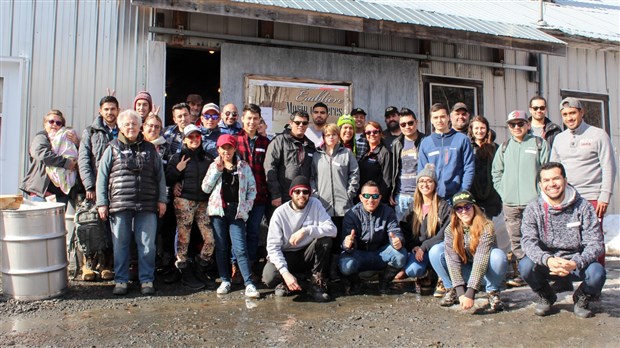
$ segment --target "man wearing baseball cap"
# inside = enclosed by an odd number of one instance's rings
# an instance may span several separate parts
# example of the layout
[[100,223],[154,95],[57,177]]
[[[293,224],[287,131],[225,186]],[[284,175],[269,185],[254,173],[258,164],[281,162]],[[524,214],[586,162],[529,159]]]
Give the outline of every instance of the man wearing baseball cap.
[[356,158],[359,162],[361,155],[367,152],[368,146],[364,131],[366,123],[366,117],[367,113],[362,108],[358,107],[351,110],[351,115],[355,120],[355,128],[354,126],[356,132],[355,136],[356,144]]
[[466,135],[467,135],[469,125],[470,115],[468,108],[466,104],[462,102],[458,102],[453,105],[451,111],[450,116],[452,127],[453,129]]
[[385,109],[384,118],[385,116],[386,129],[384,132],[384,137],[383,141],[385,145],[388,149],[391,149],[392,143],[400,134],[401,136],[401,130],[399,124],[399,112],[397,107],[393,106],[390,106]]
[[492,167],[492,175],[495,189],[502,198],[507,230],[511,240],[512,255],[508,255],[513,264],[513,275],[508,277],[507,286],[521,286],[525,285],[518,272],[518,261],[525,256],[520,244],[521,234],[521,222],[526,205],[537,197],[537,184],[536,180],[538,172],[541,166],[548,162],[549,154],[548,143],[540,138],[533,135],[529,132],[529,123],[526,112],[522,110],[515,110],[508,114],[507,125],[511,134],[510,138],[500,146],[495,156]]
[[266,264],[263,270],[263,282],[270,288],[275,287],[275,296],[285,296],[290,293],[302,290],[301,286],[293,273],[312,272],[311,285],[309,292],[317,302],[324,302],[330,299],[326,285],[326,277],[329,269],[332,240],[337,234],[337,229],[320,201],[316,198],[311,196],[311,188],[309,179],[303,176],[297,176],[292,180],[289,191],[290,201],[279,206],[274,212],[270,220],[266,247],[268,255]]
[[[585,113],[581,103],[578,99],[569,97],[564,99],[560,104],[560,111],[566,130],[556,136],[551,154],[551,161],[562,163],[566,170],[568,182],[587,200],[595,207],[596,213],[603,227],[602,220],[607,210],[613,190],[614,179],[616,175],[616,166],[612,144],[609,135],[602,129],[587,124],[583,119]],[[599,260],[604,266],[604,253]]]

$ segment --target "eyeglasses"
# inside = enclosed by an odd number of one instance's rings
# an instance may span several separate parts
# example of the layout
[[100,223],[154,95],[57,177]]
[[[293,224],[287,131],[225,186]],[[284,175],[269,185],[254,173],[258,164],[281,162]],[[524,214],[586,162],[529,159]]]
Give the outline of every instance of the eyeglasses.
[[360,195],[365,199],[369,199],[371,198],[375,200],[379,199],[380,195],[381,194],[374,194],[364,193]]
[[309,121],[300,121],[296,120],[298,121],[292,121],[295,125],[299,127],[300,126],[307,126],[309,123]]
[[473,208],[473,205],[471,204],[464,204],[466,205],[459,206],[454,208],[454,209],[457,213],[461,213],[469,211]]
[[231,116],[232,113],[232,116],[236,117],[238,116],[238,112],[232,111],[234,112],[228,111],[226,111],[225,114],[227,116]]
[[217,114],[208,114],[206,113],[202,115],[202,117],[208,120],[210,119],[215,120],[217,120],[221,117]]
[[49,119],[51,120],[47,120],[47,123],[51,125],[62,126],[62,121],[57,120],[53,120]]
[[373,135],[377,136],[375,135],[379,134],[380,131],[378,130],[373,130],[371,131],[367,131],[363,132],[368,136],[369,135]]
[[123,124],[123,127],[129,128],[134,127],[138,127],[138,124],[134,122],[128,122]]
[[421,179],[418,181],[418,185],[424,184],[427,185],[433,184],[435,182],[431,179]]
[[535,111],[542,110],[540,111],[544,111],[546,110],[546,106],[532,106],[531,108]]
[[407,126],[411,127],[412,126],[415,124],[415,121],[410,121],[406,122],[400,123],[400,127],[405,128]]
[[511,128],[520,127],[518,128],[523,128],[525,124],[524,120],[519,122],[509,123],[509,127]]
[[195,132],[196,133],[192,133],[187,136],[187,138],[194,140],[202,138],[201,137],[201,135],[199,133]]
[[157,124],[145,124],[144,127],[147,128],[161,129],[161,126]]
[[327,134],[324,134],[324,136],[325,138],[330,137],[339,137],[339,134],[335,133],[331,133]]
[[310,191],[306,189],[295,189],[294,191],[293,189],[293,194],[298,195],[309,195],[310,193]]

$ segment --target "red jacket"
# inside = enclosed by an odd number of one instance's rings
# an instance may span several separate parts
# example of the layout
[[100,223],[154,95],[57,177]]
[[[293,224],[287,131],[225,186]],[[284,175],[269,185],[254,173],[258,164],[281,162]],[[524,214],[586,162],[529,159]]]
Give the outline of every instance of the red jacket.
[[253,150],[251,152],[249,137],[242,129],[237,135],[237,153],[240,158],[249,164],[255,179],[257,193],[254,204],[266,205],[269,201],[264,162],[266,155],[266,151],[269,144],[269,140],[267,137],[257,134]]

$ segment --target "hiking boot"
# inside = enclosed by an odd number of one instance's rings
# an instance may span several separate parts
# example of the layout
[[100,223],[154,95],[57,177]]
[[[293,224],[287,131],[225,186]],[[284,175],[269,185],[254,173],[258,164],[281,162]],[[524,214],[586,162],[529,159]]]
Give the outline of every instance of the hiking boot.
[[205,284],[196,278],[192,264],[187,264],[185,268],[180,268],[181,276],[181,283],[186,287],[192,290],[200,290],[204,288]]
[[445,307],[449,307],[455,304],[458,304],[459,302],[456,291],[453,287],[449,289],[445,289],[445,293],[441,301],[440,302],[440,306]]
[[175,267],[173,267],[165,274],[163,279],[164,283],[168,284],[172,284],[178,282],[181,278],[181,273],[179,269]]
[[260,293],[255,286],[256,285],[250,284],[246,286],[245,292],[245,296],[250,298],[254,298],[256,299],[260,298]]
[[564,292],[573,291],[575,290],[572,282],[569,277],[563,277],[551,283],[551,286],[555,293],[560,293]]
[[433,296],[437,298],[443,298],[446,292],[446,288],[445,288],[442,280],[440,278],[437,282]]
[[327,292],[327,285],[325,280],[322,275],[317,273],[312,275],[311,282],[310,293],[316,302],[325,302],[330,300],[330,296]]
[[128,287],[127,283],[116,283],[114,288],[113,290],[113,294],[116,295],[123,296],[121,295],[126,295],[128,292]]
[[347,276],[347,279],[349,283],[349,285],[347,289],[347,293],[350,295],[355,295],[360,294],[362,293],[363,285],[361,280],[359,276],[359,274],[355,274]]
[[427,296],[433,294],[434,290],[432,286],[433,280],[431,276],[429,271],[427,269],[427,272],[423,276],[415,280],[416,292],[419,294],[423,296]]
[[103,280],[110,281],[108,280],[113,280],[115,276],[115,273],[112,271],[108,269],[105,269],[100,272],[101,278]]
[[153,283],[154,282],[146,282],[141,284],[141,291],[142,295],[151,295],[155,294],[155,289]]
[[582,283],[573,294],[574,308],[574,315],[580,318],[588,318],[593,316],[592,311],[588,307],[592,297],[588,295],[583,292],[584,284],[582,281]]
[[231,290],[232,285],[231,282],[226,281],[222,281],[222,282],[218,288],[217,287],[216,293],[220,295],[228,294]]
[[97,276],[91,267],[92,263],[92,259],[88,258],[87,259],[85,255],[82,255],[82,280],[85,281],[90,282],[94,281],[98,277]]
[[231,280],[232,284],[238,285],[244,283],[243,277],[239,268],[237,264],[235,263],[232,264]]
[[508,277],[507,275],[506,281],[506,285],[510,287],[522,287],[528,284],[521,278],[520,273],[518,267],[518,258],[513,254],[509,252],[508,260],[509,260],[512,271]]
[[535,309],[535,315],[540,316],[544,316],[548,315],[551,311],[551,307],[557,300],[557,295],[549,285],[547,285],[542,289],[536,292],[538,298],[537,303]]
[[277,297],[284,297],[288,296],[290,292],[288,288],[285,283],[278,283],[280,284],[276,285],[274,292],[274,295]]
[[399,273],[400,269],[393,267],[388,265],[379,280],[379,292],[382,294],[389,294],[390,290],[390,286],[395,276]]
[[491,310],[496,312],[504,310],[504,305],[500,297],[500,292],[498,291],[492,291],[488,293],[488,302]]
[[514,278],[508,279],[506,281],[506,285],[510,287],[521,287],[527,285],[527,283],[519,276],[515,276]]

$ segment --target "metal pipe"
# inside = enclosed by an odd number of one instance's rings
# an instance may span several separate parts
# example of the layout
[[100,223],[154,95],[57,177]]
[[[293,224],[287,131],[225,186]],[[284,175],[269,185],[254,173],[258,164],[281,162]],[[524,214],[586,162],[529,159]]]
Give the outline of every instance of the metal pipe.
[[457,58],[443,57],[421,54],[401,52],[393,52],[362,48],[311,43],[250,37],[222,34],[210,33],[195,31],[156,27],[150,27],[148,31],[157,34],[162,34],[197,37],[227,41],[275,45],[328,50],[350,53],[358,53],[382,56],[406,58],[420,60],[426,60],[453,63],[475,65],[480,66],[528,71],[538,71],[536,66],[517,65],[501,63],[470,60]]

